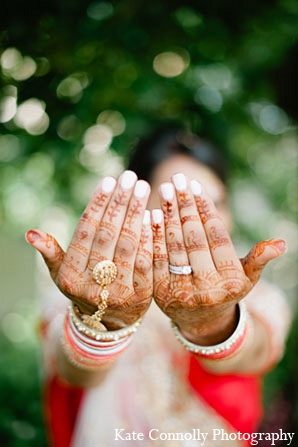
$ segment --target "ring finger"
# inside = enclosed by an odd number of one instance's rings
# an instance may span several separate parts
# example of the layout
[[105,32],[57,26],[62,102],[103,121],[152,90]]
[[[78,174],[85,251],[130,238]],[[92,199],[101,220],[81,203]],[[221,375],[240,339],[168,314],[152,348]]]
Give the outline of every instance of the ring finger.
[[166,182],[160,185],[161,200],[161,204],[164,215],[165,231],[166,243],[169,259],[169,264],[175,266],[184,266],[189,265],[189,261],[184,241],[180,218],[177,200],[173,184],[169,182]]

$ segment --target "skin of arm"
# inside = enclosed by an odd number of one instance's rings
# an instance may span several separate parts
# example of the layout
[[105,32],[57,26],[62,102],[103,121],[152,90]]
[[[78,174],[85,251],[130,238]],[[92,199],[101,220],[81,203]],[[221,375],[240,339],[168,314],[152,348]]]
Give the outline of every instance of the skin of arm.
[[101,384],[107,376],[114,364],[105,365],[95,370],[81,369],[76,366],[70,362],[63,349],[61,343],[61,339],[57,337],[56,344],[56,366],[58,375],[71,384],[77,386],[87,388],[93,387]]

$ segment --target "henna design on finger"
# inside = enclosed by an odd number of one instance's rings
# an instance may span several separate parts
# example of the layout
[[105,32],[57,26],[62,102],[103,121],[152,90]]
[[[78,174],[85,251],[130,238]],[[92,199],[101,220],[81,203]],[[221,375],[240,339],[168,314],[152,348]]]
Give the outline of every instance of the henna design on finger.
[[84,212],[81,217],[79,224],[85,222],[89,225],[93,226],[93,228],[97,229],[98,221],[89,214],[91,213],[85,212]]
[[38,240],[40,244],[44,246],[48,250],[50,250],[51,254],[49,259],[48,254],[44,254],[40,249],[40,251],[46,263],[49,270],[50,274],[54,281],[56,281],[56,277],[62,264],[66,254],[62,249],[57,242],[54,237],[49,234],[41,234],[33,230],[31,230],[28,235],[28,242],[32,243]]
[[92,204],[90,208],[93,211],[97,213],[99,210],[99,209],[103,207],[106,200],[108,196],[102,192],[95,196],[96,197],[92,200]]
[[234,277],[235,276],[243,278],[244,272],[240,263],[240,266],[236,264],[235,263],[233,259],[229,259],[231,260],[225,260],[220,262],[218,268],[218,272],[223,276],[230,276],[231,273]]
[[103,248],[107,245],[108,245],[116,238],[116,234],[115,227],[114,225],[106,221],[102,221],[100,224],[97,234],[97,238],[96,242]]
[[204,224],[211,219],[219,217],[217,216],[219,215],[215,213],[211,210],[209,205],[207,201],[206,200],[196,196],[195,200],[196,200],[197,209],[198,209],[201,219],[202,223]]
[[173,207],[173,203],[168,201],[164,203],[163,203],[162,207],[165,215],[168,219],[172,218],[174,213]]
[[191,230],[186,238],[186,246],[188,253],[191,253],[195,251],[209,251],[209,248],[206,242],[206,240],[201,234],[199,231]]
[[174,238],[174,241],[168,243],[168,251],[172,253],[180,253],[185,251],[185,248],[184,241],[180,240],[180,241],[175,240],[176,235],[175,235],[174,231],[169,233],[169,237],[172,241]]
[[78,253],[84,257],[87,257],[89,253],[89,250],[84,246],[78,242],[72,242],[70,246],[71,250],[72,250]]
[[[256,284],[260,277],[263,269],[268,262],[268,258],[261,259],[267,247],[270,247],[270,252],[274,251],[277,257],[284,252],[286,248],[284,241],[271,239],[259,243],[252,248],[246,257],[241,259],[242,265],[248,277],[252,284]],[[272,260],[272,254],[271,257]]]
[[173,242],[168,244],[168,248],[169,252],[177,254],[184,253],[185,251],[185,246],[183,242],[180,242],[176,241],[178,242]]
[[156,253],[154,256],[154,259],[157,260],[164,261],[168,262],[168,256],[165,252],[165,254]]
[[156,253],[158,254],[154,254],[153,259],[153,264],[155,269],[158,270],[163,270],[168,264],[168,255],[166,254],[162,254]]
[[137,216],[140,215],[141,210],[143,206],[142,207],[142,203],[138,200],[136,200],[136,201],[132,207],[130,208],[129,209],[127,216],[127,223],[129,227],[132,227],[134,223]]
[[87,231],[81,231],[79,234],[79,239],[83,240],[87,239],[89,235]]
[[160,240],[162,239],[162,228],[160,224],[154,224],[152,225],[153,237],[154,241],[155,239]]
[[168,231],[171,228],[176,229],[180,229],[180,220],[165,220],[165,227]]
[[[278,241],[276,247],[276,244],[272,244],[273,238],[269,240],[263,241],[254,246],[251,250],[249,254],[253,260],[255,260],[262,255],[268,246],[270,246],[270,248],[275,250],[276,254],[278,255],[281,253],[280,248],[280,242]],[[284,250],[284,244],[283,242],[281,246],[282,248],[282,253]],[[258,260],[258,263],[260,267],[265,264],[260,264]]]
[[118,241],[117,248],[117,254],[119,255],[120,259],[126,258],[130,258],[133,256],[137,249],[137,244],[138,240],[137,236],[135,232],[127,228],[122,228],[121,236]]
[[93,268],[97,263],[102,261],[106,259],[101,253],[95,250],[92,250],[92,251],[89,258],[89,266]]
[[135,264],[135,270],[142,278],[145,281],[147,277],[146,274],[151,271],[152,267],[152,257],[150,252],[146,250],[141,250],[143,251],[140,251],[136,259]]
[[210,248],[214,250],[215,249],[219,247],[230,245],[230,239],[226,237],[227,232],[223,229],[219,229],[214,226],[211,226],[209,231],[209,235],[210,239],[209,244]]
[[120,211],[121,207],[126,206],[127,204],[127,195],[125,191],[120,191],[114,199],[107,213],[111,222],[117,217]]
[[188,216],[183,216],[181,219],[181,221],[182,225],[186,223],[187,222],[199,222],[199,219],[197,215],[186,215]]
[[193,203],[190,195],[189,194],[185,192],[186,193],[179,193],[178,198],[179,198],[178,203],[179,210],[186,208],[192,205],[192,203]]
[[54,254],[52,259],[55,261],[63,261],[65,254],[60,248],[55,239],[52,235],[48,234],[46,234],[46,238],[42,238],[44,245],[49,249],[53,248],[54,250]]
[[147,227],[142,226],[140,241],[140,245],[142,246],[146,245],[149,240],[150,236],[150,232],[149,227],[145,226]]

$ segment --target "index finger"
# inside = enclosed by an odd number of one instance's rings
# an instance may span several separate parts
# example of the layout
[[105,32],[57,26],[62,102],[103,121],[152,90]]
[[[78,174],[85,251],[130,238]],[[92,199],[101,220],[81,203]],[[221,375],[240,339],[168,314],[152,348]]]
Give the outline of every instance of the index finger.
[[76,264],[76,268],[82,273],[86,268],[92,244],[97,230],[98,224],[104,214],[116,184],[116,180],[112,177],[108,176],[100,180],[93,194],[78,223],[68,249],[64,260],[66,264],[72,264],[75,258]]

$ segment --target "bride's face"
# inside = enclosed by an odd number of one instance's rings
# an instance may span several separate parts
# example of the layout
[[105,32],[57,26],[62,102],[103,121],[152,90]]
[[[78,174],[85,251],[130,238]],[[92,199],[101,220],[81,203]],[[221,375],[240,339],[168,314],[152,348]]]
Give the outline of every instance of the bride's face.
[[180,172],[185,174],[189,180],[195,179],[201,183],[213,200],[228,230],[231,231],[231,217],[228,205],[227,194],[225,186],[223,183],[211,169],[200,163],[187,155],[180,154],[178,155],[174,155],[170,158],[162,162],[155,170],[152,177],[151,184],[152,191],[149,199],[148,208],[150,209],[159,208],[160,204],[158,190],[161,183],[164,182],[170,181],[173,174]]

